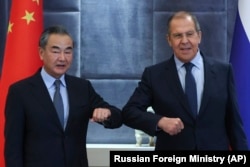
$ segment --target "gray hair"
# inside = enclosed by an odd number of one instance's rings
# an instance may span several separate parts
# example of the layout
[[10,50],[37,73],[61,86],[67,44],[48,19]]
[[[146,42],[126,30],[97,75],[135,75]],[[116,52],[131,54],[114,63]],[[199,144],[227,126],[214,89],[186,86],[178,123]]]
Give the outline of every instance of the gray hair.
[[177,12],[171,15],[168,20],[167,25],[167,33],[170,34],[170,25],[172,20],[176,18],[185,18],[186,16],[190,16],[194,23],[196,31],[199,32],[197,31],[201,31],[199,22],[196,16],[193,14],[189,12],[185,11],[180,11],[178,12]]
[[70,33],[62,26],[60,25],[55,25],[57,26],[52,26],[45,29],[42,33],[39,40],[39,47],[44,48],[45,48],[45,47],[47,44],[49,36],[52,34],[68,35],[72,40],[73,41],[73,45],[74,47],[74,42],[72,37]]

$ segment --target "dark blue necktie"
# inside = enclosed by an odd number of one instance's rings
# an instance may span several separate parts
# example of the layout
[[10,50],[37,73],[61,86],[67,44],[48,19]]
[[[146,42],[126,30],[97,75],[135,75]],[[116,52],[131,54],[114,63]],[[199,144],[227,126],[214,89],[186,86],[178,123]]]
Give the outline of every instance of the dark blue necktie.
[[194,65],[191,63],[185,63],[184,65],[186,69],[185,86],[185,93],[187,97],[192,113],[194,116],[195,118],[197,115],[197,94],[196,83],[194,78],[191,72],[192,68]]
[[55,80],[54,84],[55,86],[55,92],[53,100],[54,105],[56,109],[59,119],[61,123],[62,127],[64,127],[64,108],[61,94],[60,93],[60,87],[61,81],[59,80]]

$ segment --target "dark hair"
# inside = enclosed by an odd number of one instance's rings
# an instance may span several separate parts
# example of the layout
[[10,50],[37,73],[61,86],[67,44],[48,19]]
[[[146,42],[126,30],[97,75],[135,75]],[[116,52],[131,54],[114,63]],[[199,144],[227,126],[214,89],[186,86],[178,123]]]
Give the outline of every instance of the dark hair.
[[49,36],[52,34],[68,35],[72,40],[73,41],[73,45],[74,47],[74,42],[72,37],[70,33],[66,30],[66,28],[60,25],[54,25],[56,26],[52,26],[45,29],[42,33],[40,37],[39,43],[39,47],[44,48],[45,48],[45,47],[47,44]]
[[193,14],[189,12],[185,11],[180,11],[178,12],[177,12],[171,15],[168,20],[167,23],[167,33],[170,34],[170,25],[172,20],[176,18],[185,18],[186,16],[190,16],[194,23],[196,31],[199,32],[197,31],[201,31],[199,22],[196,16]]

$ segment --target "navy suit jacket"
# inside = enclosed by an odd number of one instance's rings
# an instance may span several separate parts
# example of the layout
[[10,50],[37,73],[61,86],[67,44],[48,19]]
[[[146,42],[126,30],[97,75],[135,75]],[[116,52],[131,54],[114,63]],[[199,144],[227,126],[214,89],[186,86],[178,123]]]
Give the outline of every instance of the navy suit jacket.
[[[138,86],[123,109],[122,113],[124,122],[128,126],[142,130],[151,135],[156,135],[157,138],[155,150],[228,150],[230,145],[233,150],[244,150],[248,149],[246,138],[242,125],[242,121],[239,114],[238,109],[231,66],[228,64],[220,62],[204,57],[204,90],[200,109],[197,118],[193,117],[189,108],[188,103],[179,79],[173,55],[170,59],[161,63],[145,68],[140,82]],[[172,136],[161,130],[157,131],[157,122],[164,116],[174,118],[180,117],[184,124],[184,129],[178,134]],[[155,116],[151,113],[146,113],[146,108],[151,105],[155,112]]]
[[69,115],[67,124],[64,131],[57,116],[57,114],[47,89],[42,79],[39,71],[34,76],[16,83],[11,86],[8,93],[5,114],[6,114],[5,135],[5,155],[6,167],[87,167],[88,165],[86,150],[86,135],[89,118],[91,118],[94,108],[102,107],[111,109],[111,116],[109,120],[105,122],[105,128],[116,128],[121,126],[122,122],[121,114],[119,109],[110,105],[101,98],[94,90],[89,81],[68,75],[65,75],[69,102]]

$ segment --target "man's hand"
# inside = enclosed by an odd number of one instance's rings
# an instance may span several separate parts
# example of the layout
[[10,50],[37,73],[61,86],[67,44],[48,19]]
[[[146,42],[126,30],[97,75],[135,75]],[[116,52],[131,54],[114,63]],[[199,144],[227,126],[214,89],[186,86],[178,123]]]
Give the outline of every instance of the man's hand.
[[96,108],[96,110],[95,108],[92,116],[91,121],[98,122],[102,122],[108,119],[111,115],[111,111],[109,109],[103,108]]
[[184,127],[184,125],[180,118],[172,118],[164,117],[160,119],[158,123],[158,127],[170,135],[175,135],[181,132],[181,131]]

